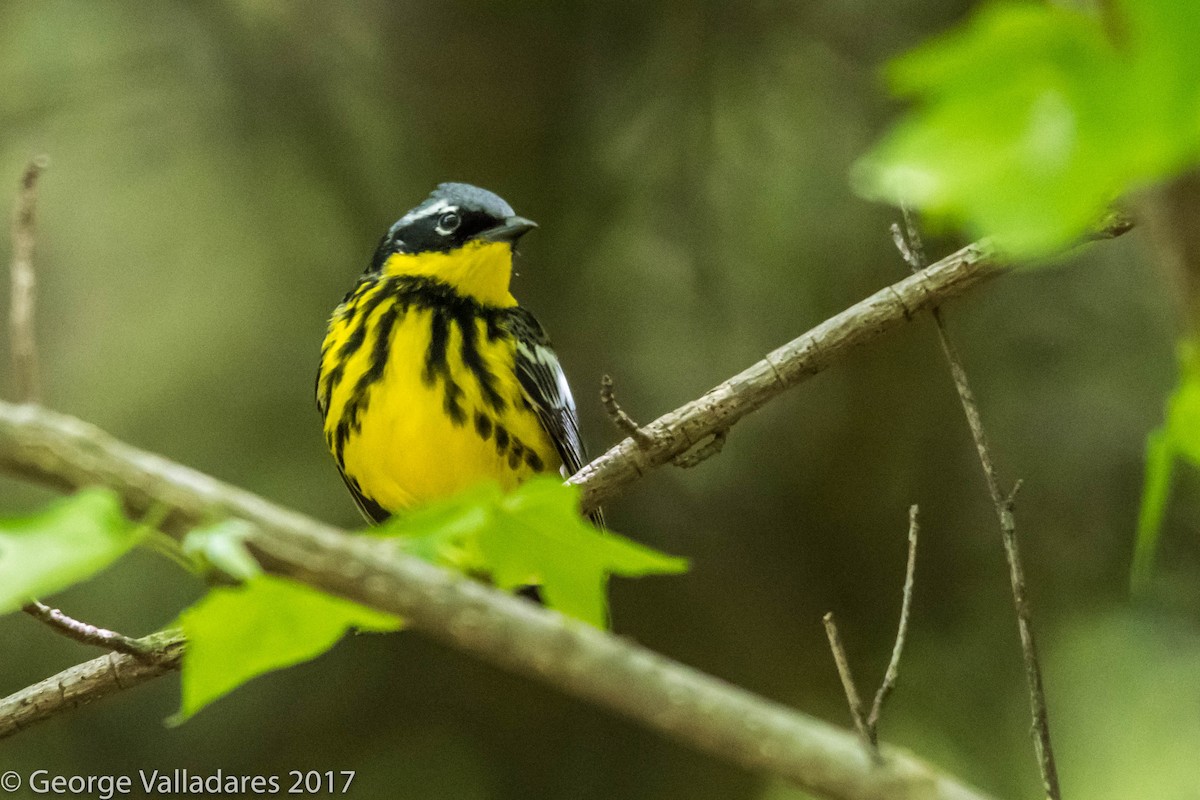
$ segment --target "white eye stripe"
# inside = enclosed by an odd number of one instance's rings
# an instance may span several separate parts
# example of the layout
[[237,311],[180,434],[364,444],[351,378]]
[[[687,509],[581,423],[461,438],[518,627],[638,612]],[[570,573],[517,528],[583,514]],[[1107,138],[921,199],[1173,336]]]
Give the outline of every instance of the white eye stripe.
[[432,205],[415,209],[407,214],[398,221],[397,227],[404,227],[418,220],[434,216],[447,211],[459,211],[458,207],[445,200],[439,200]]

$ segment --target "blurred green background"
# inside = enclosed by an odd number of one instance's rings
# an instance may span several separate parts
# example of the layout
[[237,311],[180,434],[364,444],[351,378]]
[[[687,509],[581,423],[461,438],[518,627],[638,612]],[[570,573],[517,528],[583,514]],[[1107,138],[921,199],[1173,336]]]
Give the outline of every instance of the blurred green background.
[[[549,328],[576,390],[586,435],[595,453],[617,440],[596,399],[600,374],[612,373],[625,408],[643,421],[676,407],[823,319],[906,274],[886,231],[896,212],[854,198],[846,172],[895,114],[876,77],[882,62],[967,15],[971,2],[835,0],[783,3],[653,2],[58,2],[0,2],[0,200],[35,152],[52,156],[41,190],[39,333],[47,404],[92,421],[119,437],[340,525],[359,521],[325,450],[310,392],[326,316],[361,271],[386,227],[442,180],[470,181],[497,191],[542,228],[524,241],[515,293]],[[691,471],[656,471],[608,508],[613,528],[693,561],[690,575],[613,585],[615,629],[672,657],[841,725],[849,720],[819,618],[834,609],[864,692],[880,678],[891,648],[903,577],[907,505],[921,503],[923,530],[910,642],[881,733],[1004,798],[1038,796],[1018,643],[998,532],[963,418],[929,321],[924,318],[864,349],[737,426],[722,455]],[[1069,797],[1197,799],[1195,756],[1200,734],[1200,552],[1194,535],[1200,480],[1179,476],[1151,596],[1131,602],[1126,589],[1146,432],[1158,423],[1174,370],[1175,306],[1138,232],[978,289],[946,311],[968,364],[1004,478],[1026,480],[1018,511],[1064,787]],[[177,680],[167,678],[0,742],[0,768],[82,774],[182,768],[201,773],[281,774],[290,769],[357,770],[351,796],[366,798],[800,798],[797,792],[676,745],[613,716],[410,635],[352,637],[319,661],[253,682],[176,730],[161,723],[177,706]],[[141,551],[98,578],[52,600],[71,614],[136,635],[168,623],[203,587],[159,557]],[[94,655],[18,614],[0,619],[0,695]],[[3,511],[35,507],[50,495],[4,480]],[[962,242],[932,239],[935,256]]]

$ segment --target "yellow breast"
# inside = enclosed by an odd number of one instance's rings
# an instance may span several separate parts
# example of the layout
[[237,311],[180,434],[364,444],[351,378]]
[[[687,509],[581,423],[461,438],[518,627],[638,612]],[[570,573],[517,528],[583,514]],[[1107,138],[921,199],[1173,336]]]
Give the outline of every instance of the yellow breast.
[[392,512],[456,492],[482,480],[495,479],[506,491],[536,472],[559,469],[560,461],[552,442],[524,398],[515,370],[515,342],[501,325],[502,308],[488,308],[447,291],[440,295],[418,288],[434,283],[410,276],[387,276],[363,282],[333,316],[323,349],[317,387],[326,438],[341,468],[370,499]]

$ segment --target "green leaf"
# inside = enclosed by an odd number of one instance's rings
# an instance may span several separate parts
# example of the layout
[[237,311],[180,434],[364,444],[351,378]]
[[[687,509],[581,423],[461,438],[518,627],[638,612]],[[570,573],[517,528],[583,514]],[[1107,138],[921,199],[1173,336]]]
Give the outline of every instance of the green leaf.
[[[363,534],[396,539],[407,552],[438,564],[491,578],[503,590],[538,583],[549,607],[602,628],[608,616],[605,589],[608,575],[634,576],[683,572],[688,562],[665,555],[611,533],[596,530],[578,513],[579,491],[550,476],[530,480],[507,496],[494,484],[482,484],[456,496],[395,517],[384,525]],[[237,588],[215,588],[179,617],[189,644],[182,664],[182,706],[172,722],[183,722],[209,703],[259,675],[312,659],[332,647],[348,629],[391,631],[401,627],[400,619],[287,580],[262,574],[242,561],[244,530],[231,521],[207,528],[189,540],[189,549],[222,566],[225,572],[247,574],[248,580]]]
[[1185,342],[1180,347],[1180,376],[1178,384],[1167,401],[1166,419],[1164,425],[1148,434],[1146,446],[1146,465],[1131,578],[1133,589],[1139,592],[1149,580],[1160,536],[1176,460],[1181,458],[1200,468],[1200,342]]
[[687,568],[686,560],[668,556],[607,531],[599,531],[579,514],[579,490],[552,476],[538,476],[506,495],[493,483],[484,483],[455,497],[397,517],[377,530],[378,534],[400,537],[406,551],[432,562],[491,579],[500,588],[507,590],[538,584],[548,607],[602,628],[607,622],[606,582],[609,575],[635,576],[684,572]]
[[384,632],[398,630],[402,623],[398,618],[285,579],[261,574],[235,588],[215,588],[180,615],[179,624],[189,642],[183,658],[181,709],[169,722],[182,723],[210,703],[257,676],[315,658],[331,648],[349,629]]
[[609,532],[597,530],[579,514],[579,493],[577,487],[566,485],[556,478],[547,476],[533,479],[501,499],[495,521],[480,532],[479,549],[494,581],[500,588],[511,589],[530,584],[539,584],[548,607],[601,628],[607,625],[606,585],[609,574],[636,576],[679,573],[687,570],[687,560],[666,555]]
[[1046,3],[1010,3],[988,6],[966,25],[892,62],[886,73],[895,93],[916,100],[915,106],[854,169],[856,188],[872,198],[915,205],[936,219],[963,224],[976,236],[993,235],[1014,255],[1036,257],[1052,253],[1086,233],[1116,197],[1127,190],[1179,172],[1200,161],[1200,47],[1200,3],[1176,0],[1124,0],[1114,6],[1119,43],[1112,44],[1100,19]]
[[1172,448],[1194,465],[1200,466],[1200,361],[1197,344],[1185,342],[1180,347],[1181,376],[1179,384],[1169,399],[1167,406],[1166,434]]
[[182,546],[184,554],[198,564],[202,572],[214,569],[240,582],[249,580],[262,573],[261,567],[245,546],[245,538],[254,527],[250,522],[238,519],[227,519],[212,525],[194,529],[185,536]]
[[1161,428],[1149,433],[1146,444],[1146,465],[1130,584],[1135,593],[1143,590],[1149,582],[1166,506],[1168,501],[1175,456],[1165,429]]
[[406,552],[433,563],[465,573],[483,573],[487,571],[477,545],[479,533],[494,520],[496,509],[503,495],[498,484],[491,482],[482,482],[454,496],[428,504],[401,515],[394,516],[383,525],[366,531],[374,535],[399,538]]
[[34,598],[47,596],[91,577],[122,556],[138,542],[145,530],[125,519],[119,497],[109,489],[90,488],[55,502],[42,511],[31,516],[0,521],[0,614],[20,608]]

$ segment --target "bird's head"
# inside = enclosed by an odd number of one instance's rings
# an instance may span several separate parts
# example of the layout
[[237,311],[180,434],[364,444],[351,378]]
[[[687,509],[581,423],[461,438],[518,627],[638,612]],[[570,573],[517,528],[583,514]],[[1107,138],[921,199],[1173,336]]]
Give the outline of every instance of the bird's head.
[[401,217],[381,240],[368,271],[385,275],[419,275],[443,280],[461,293],[489,305],[515,305],[508,290],[514,248],[520,236],[537,226],[534,222],[517,215],[508,203],[492,192],[465,183],[442,183],[423,202]]

